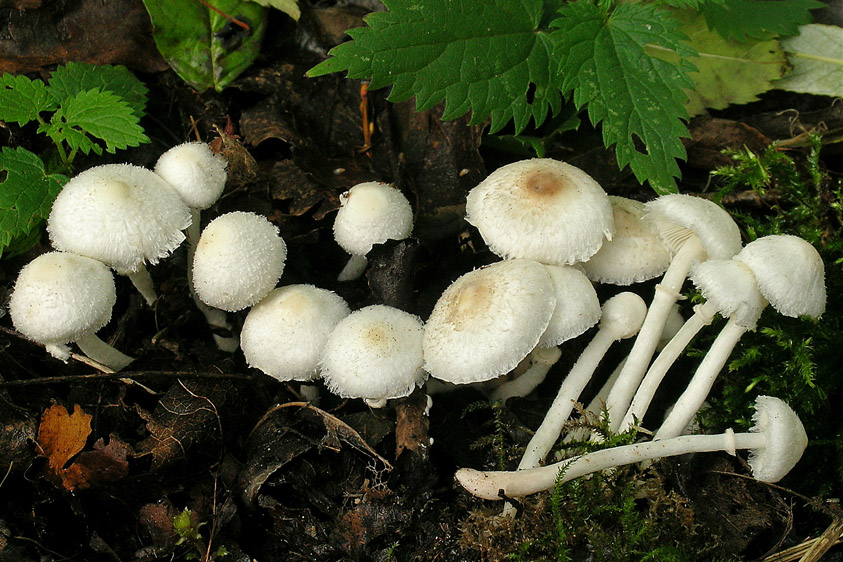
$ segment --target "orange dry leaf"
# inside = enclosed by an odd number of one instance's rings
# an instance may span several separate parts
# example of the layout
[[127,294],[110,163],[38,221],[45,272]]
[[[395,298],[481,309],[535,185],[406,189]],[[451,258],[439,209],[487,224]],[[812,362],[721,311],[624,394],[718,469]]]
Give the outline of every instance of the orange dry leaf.
[[47,473],[51,476],[60,480],[68,490],[73,490],[78,484],[78,476],[72,470],[68,472],[67,463],[72,457],[81,452],[91,431],[91,415],[84,412],[78,404],[74,406],[73,414],[69,414],[65,407],[60,405],[55,405],[47,409],[43,414],[37,439],[43,454],[48,460]]

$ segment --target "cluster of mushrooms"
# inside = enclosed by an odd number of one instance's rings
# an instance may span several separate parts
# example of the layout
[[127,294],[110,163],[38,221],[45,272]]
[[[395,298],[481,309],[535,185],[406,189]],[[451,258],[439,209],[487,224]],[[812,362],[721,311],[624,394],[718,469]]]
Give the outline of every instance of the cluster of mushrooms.
[[[213,204],[224,189],[227,163],[202,143],[186,143],[163,153],[153,171],[128,164],[97,166],[75,176],[62,190],[51,211],[47,229],[55,251],[41,255],[22,269],[10,301],[10,313],[17,330],[65,361],[72,341],[93,360],[118,371],[133,361],[94,335],[110,318],[116,295],[111,270],[127,275],[150,304],[157,298],[145,265],[166,257],[187,238],[190,284],[194,299],[212,327],[230,327],[226,313],[249,309],[238,338],[215,337],[221,349],[242,349],[248,364],[281,381],[300,381],[307,397],[319,395],[312,382],[320,377],[333,393],[380,407],[426,384],[428,395],[465,383],[479,386],[495,401],[531,393],[562,354],[558,346],[597,325],[592,339],[566,376],[546,416],[531,439],[516,472],[457,471],[457,481],[474,495],[492,500],[531,494],[552,487],[561,471],[565,480],[614,466],[696,451],[750,449],[749,464],[757,480],[777,482],[797,463],[808,441],[797,415],[779,399],[762,395],[755,401],[755,425],[748,434],[688,435],[689,427],[742,333],[753,329],[767,304],[786,316],[819,318],[825,307],[824,266],[817,251],[803,239],[787,235],[766,236],[742,246],[738,227],[725,210],[704,198],[667,194],[647,203],[607,195],[597,182],[575,166],[549,159],[531,159],[500,167],[467,195],[466,217],[501,261],[462,275],[443,292],[426,322],[412,314],[381,304],[353,311],[337,293],[307,284],[276,287],[286,264],[286,246],[277,228],[263,217],[242,211],[220,215],[199,234],[199,212]],[[590,438],[587,434],[560,435],[586,385],[613,341],[636,337],[630,351],[585,410],[608,411],[612,431],[623,431],[642,420],[663,378],[690,340],[718,314],[728,319],[688,385],[650,441],[603,450],[541,466],[559,439]],[[335,241],[352,256],[338,278],[349,281],[363,274],[372,245],[408,237],[414,227],[411,205],[399,190],[385,183],[367,181],[343,193],[334,226]],[[661,276],[649,307],[638,294],[624,291],[600,303],[592,283],[629,285]],[[688,277],[706,300],[682,316],[678,305]]]

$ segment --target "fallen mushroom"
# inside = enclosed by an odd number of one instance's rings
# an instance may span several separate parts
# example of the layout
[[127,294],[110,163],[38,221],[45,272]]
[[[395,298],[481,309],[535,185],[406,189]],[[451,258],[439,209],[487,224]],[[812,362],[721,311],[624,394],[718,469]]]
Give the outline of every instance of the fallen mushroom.
[[94,334],[109,322],[116,299],[116,290],[112,273],[101,261],[65,252],[50,252],[40,255],[21,269],[9,302],[9,312],[16,330],[29,339],[43,344],[51,355],[66,362],[70,355],[67,343],[74,342],[89,358],[116,371],[126,367],[132,362],[133,358],[120,352]]
[[799,461],[808,441],[803,425],[793,410],[779,398],[760,395],[755,402],[754,424],[748,433],[736,433],[730,429],[721,434],[705,435],[689,435],[604,449],[542,467],[516,471],[487,472],[464,468],[457,471],[456,479],[467,491],[483,499],[497,500],[528,495],[551,489],[559,481],[565,482],[594,472],[629,464],[688,453],[724,451],[734,456],[736,449],[749,449],[750,455],[748,461],[754,478],[763,482],[776,482],[785,476]]

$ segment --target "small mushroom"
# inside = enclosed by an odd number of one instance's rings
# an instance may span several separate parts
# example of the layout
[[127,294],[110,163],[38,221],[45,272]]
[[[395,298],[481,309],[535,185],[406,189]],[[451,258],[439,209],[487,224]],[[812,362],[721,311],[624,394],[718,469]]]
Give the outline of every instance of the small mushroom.
[[220,215],[206,226],[201,235],[193,261],[193,284],[198,297],[208,305],[231,313],[254,305],[268,294],[276,285],[282,274],[286,258],[286,244],[279,234],[279,229],[265,218],[254,213],[238,211]]
[[553,464],[528,470],[487,472],[464,468],[457,471],[456,479],[470,493],[483,499],[498,500],[504,497],[519,497],[550,489],[560,481],[565,482],[584,475],[619,466],[671,456],[700,452],[725,451],[734,456],[736,449],[747,449],[751,452],[748,461],[753,475],[759,481],[772,483],[781,479],[796,465],[805,450],[808,440],[803,425],[793,410],[779,398],[759,396],[755,403],[754,425],[747,433],[736,433],[731,429],[721,434],[705,435],[689,435],[610,448],[582,455]]
[[127,366],[134,360],[97,337],[94,333],[109,322],[116,299],[116,291],[112,273],[102,262],[75,254],[59,252],[50,252],[41,255],[30,262],[20,272],[9,302],[9,311],[15,328],[26,337],[45,346],[49,354],[66,362],[70,355],[67,343],[73,342],[91,359],[116,371]]
[[362,398],[372,407],[383,407],[388,399],[406,397],[427,378],[423,368],[422,338],[424,330],[422,321],[416,316],[386,305],[371,305],[353,312],[338,322],[325,344],[319,366],[323,380],[331,392],[345,398]]
[[117,273],[127,275],[148,303],[154,302],[156,294],[145,263],[154,264],[171,253],[186,238],[182,231],[191,225],[190,211],[173,188],[159,176],[150,170],[129,164],[107,164],[88,169],[75,176],[65,185],[53,204],[47,223],[47,230],[54,248],[99,260],[114,269]]
[[409,202],[400,190],[388,184],[379,182],[365,182],[355,186],[340,196],[340,208],[337,213],[333,227],[335,241],[352,256],[338,277],[338,281],[348,281],[361,277],[367,265],[366,255],[375,244],[381,244],[389,240],[402,240],[410,235],[413,225],[413,213]]

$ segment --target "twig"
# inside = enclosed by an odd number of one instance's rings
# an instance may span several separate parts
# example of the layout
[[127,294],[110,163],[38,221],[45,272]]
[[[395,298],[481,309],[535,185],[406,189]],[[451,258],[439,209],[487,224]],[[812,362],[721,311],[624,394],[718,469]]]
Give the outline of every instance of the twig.
[[96,373],[81,375],[55,376],[30,379],[0,382],[0,389],[6,388],[58,384],[70,384],[85,381],[110,381],[114,380],[127,383],[132,383],[131,379],[138,378],[161,378],[159,377],[198,379],[232,379],[248,381],[253,380],[252,376],[232,373],[169,371],[136,371],[134,372],[104,373]]
[[780,552],[763,558],[761,562],[818,562],[829,549],[838,544],[843,543],[843,518],[836,518],[823,533],[818,537],[807,539],[796,545]]
[[196,0],[208,8],[212,10],[224,18],[247,31],[250,31],[250,27],[245,23],[239,20],[217,8],[212,5],[204,0]]

